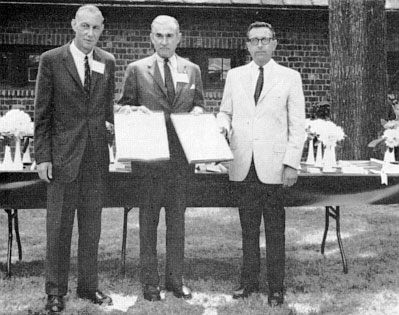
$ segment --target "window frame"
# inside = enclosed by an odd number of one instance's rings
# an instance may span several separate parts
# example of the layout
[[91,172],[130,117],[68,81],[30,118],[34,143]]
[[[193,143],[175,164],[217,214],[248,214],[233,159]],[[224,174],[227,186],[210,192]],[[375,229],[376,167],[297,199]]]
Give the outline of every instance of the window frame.
[[208,71],[209,59],[218,58],[230,59],[230,69],[234,68],[241,65],[244,65],[246,60],[246,50],[240,49],[219,49],[197,48],[178,48],[176,51],[177,54],[182,57],[188,59],[199,66],[201,70],[201,74],[202,78],[203,86],[205,90],[219,89],[224,89],[225,80],[224,79],[217,83],[216,84],[211,82]]

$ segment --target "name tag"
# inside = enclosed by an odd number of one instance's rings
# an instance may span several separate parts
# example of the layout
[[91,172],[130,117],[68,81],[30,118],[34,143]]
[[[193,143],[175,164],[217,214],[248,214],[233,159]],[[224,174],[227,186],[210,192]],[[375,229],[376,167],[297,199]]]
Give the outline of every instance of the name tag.
[[189,83],[188,75],[185,73],[177,73],[176,80],[177,82],[188,83]]
[[92,67],[92,71],[94,71],[101,74],[104,74],[105,66],[105,64],[97,61],[93,60]]

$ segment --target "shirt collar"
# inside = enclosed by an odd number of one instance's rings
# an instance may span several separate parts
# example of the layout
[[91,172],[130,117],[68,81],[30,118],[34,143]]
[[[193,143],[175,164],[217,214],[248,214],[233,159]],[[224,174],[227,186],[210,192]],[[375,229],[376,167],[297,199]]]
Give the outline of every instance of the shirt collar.
[[[270,59],[270,61],[263,66],[264,72],[266,71],[270,71],[270,70],[272,66],[272,59]],[[256,63],[252,60],[250,64],[251,70],[254,71],[258,71],[259,67]]]
[[[84,59],[86,55],[82,51],[78,49],[74,43],[74,41],[72,41],[70,45],[70,49],[72,54],[76,57],[82,60],[84,60]],[[93,50],[94,50],[93,48],[89,54],[87,54],[87,55],[89,59],[92,59],[93,57]]]
[[[175,54],[168,58],[170,64],[173,70],[177,68],[177,59],[176,54]],[[164,64],[164,60],[165,58],[160,57],[156,52],[156,57],[157,61],[160,66]]]

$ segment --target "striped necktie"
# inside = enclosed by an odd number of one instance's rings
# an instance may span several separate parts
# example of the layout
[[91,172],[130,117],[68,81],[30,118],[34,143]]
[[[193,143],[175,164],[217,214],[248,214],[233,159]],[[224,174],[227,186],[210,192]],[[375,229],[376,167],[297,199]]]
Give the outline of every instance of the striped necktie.
[[172,104],[175,96],[175,92],[174,85],[171,73],[170,68],[168,64],[169,60],[170,59],[166,58],[164,60],[164,70],[165,80],[165,84],[167,91],[169,102],[171,104]]
[[84,86],[84,90],[87,95],[91,94],[90,93],[91,79],[91,73],[89,64],[88,60],[88,56],[86,55],[84,59],[85,65],[85,69]]

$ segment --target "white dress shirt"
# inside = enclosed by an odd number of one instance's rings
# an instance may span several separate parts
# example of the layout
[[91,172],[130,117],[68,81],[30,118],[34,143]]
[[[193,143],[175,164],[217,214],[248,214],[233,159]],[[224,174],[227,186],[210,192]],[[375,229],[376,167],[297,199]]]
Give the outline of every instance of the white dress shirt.
[[[81,79],[82,85],[84,85],[85,69],[85,62],[84,60],[86,55],[80,50],[78,49],[74,43],[74,40],[70,45],[70,50],[76,66],[80,79]],[[93,50],[86,56],[88,56],[88,60],[90,68],[91,70],[93,67]]]
[[[171,70],[171,73],[175,89],[176,91],[177,79],[177,59],[175,54],[169,58],[168,65]],[[157,53],[156,56],[156,57],[158,65],[163,81],[165,82],[164,65],[164,58],[160,57]]]
[[[255,92],[257,81],[259,74],[259,66],[253,61],[251,61],[250,66],[251,87],[252,88],[251,95],[253,95],[256,93]],[[269,73],[271,70],[271,63],[269,62],[263,66],[263,81],[265,85],[265,81],[266,73]]]

